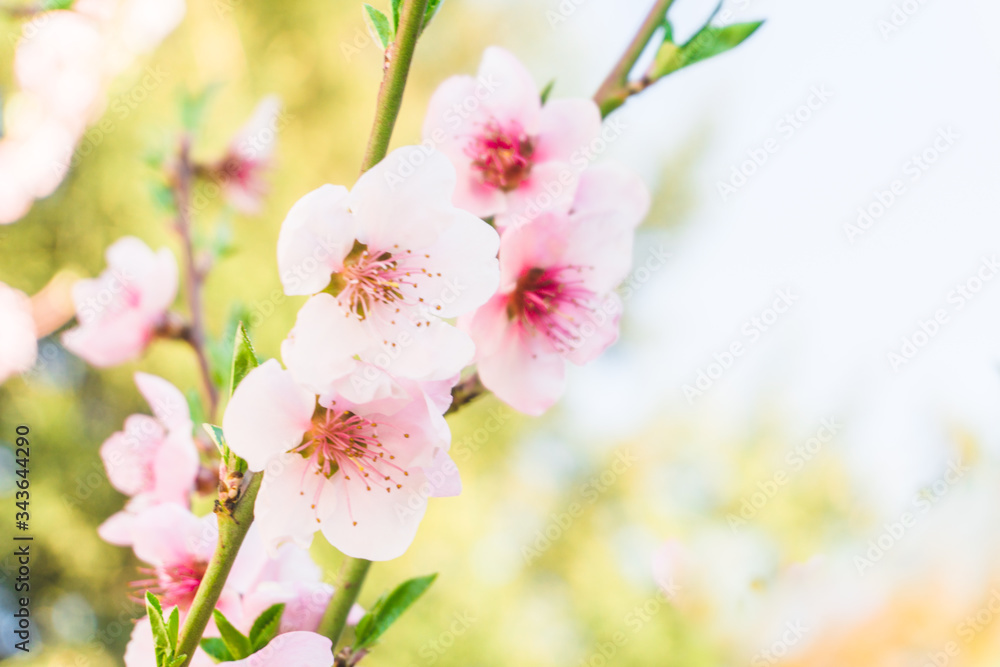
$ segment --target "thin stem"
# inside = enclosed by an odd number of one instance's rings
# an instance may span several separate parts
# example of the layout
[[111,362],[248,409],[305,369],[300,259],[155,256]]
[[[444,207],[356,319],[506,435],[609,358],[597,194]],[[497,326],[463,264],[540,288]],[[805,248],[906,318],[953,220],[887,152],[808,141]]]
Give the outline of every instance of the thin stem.
[[408,74],[418,38],[421,31],[428,0],[404,0],[400,13],[399,24],[395,41],[389,45],[385,52],[384,65],[384,74],[378,95],[374,123],[362,165],[361,172],[363,173],[381,161],[387,153],[390,140],[400,108]]
[[[395,39],[385,51],[384,72],[376,103],[375,119],[361,169],[362,174],[385,158],[401,105],[407,79],[418,39],[422,29],[428,0],[403,0]],[[343,633],[349,612],[357,598],[371,564],[369,560],[346,557],[342,566],[340,580],[324,614],[319,632],[332,640],[334,652]]]
[[204,275],[198,266],[194,250],[190,204],[191,189],[194,172],[190,157],[190,139],[186,135],[182,137],[179,151],[176,178],[173,190],[177,213],[176,228],[181,238],[185,268],[185,288],[187,293],[191,314],[190,326],[184,338],[191,346],[195,353],[209,404],[208,414],[214,418],[218,403],[218,391],[212,379],[209,362],[205,348],[205,333],[202,294]]
[[319,634],[329,637],[335,648],[343,632],[349,614],[359,595],[361,586],[371,565],[371,561],[349,557],[345,557],[340,569],[335,586],[336,593],[331,600],[325,612],[318,629]]
[[603,118],[625,103],[626,99],[637,91],[629,84],[629,75],[638,59],[647,46],[655,31],[660,27],[673,0],[657,0],[653,6],[625,51],[599,88],[593,99],[600,109]]
[[246,488],[229,511],[219,504],[216,509],[219,527],[219,541],[196,593],[180,632],[177,651],[177,655],[186,654],[187,658],[181,667],[188,667],[214,610],[243,541],[254,519],[254,505],[264,474],[259,472],[250,475]]

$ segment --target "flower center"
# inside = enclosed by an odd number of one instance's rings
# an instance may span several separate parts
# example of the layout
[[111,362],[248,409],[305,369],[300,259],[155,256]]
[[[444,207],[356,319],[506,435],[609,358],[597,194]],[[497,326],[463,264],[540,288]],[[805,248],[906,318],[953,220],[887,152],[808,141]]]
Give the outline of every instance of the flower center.
[[149,579],[132,582],[130,585],[140,594],[148,590],[159,597],[164,607],[177,606],[184,610],[189,608],[207,568],[207,562],[195,561],[186,564],[162,565],[155,568],[139,568],[140,573],[150,575]]
[[[397,245],[392,252],[370,250],[366,245],[356,241],[354,247],[345,259],[343,270],[331,276],[331,281],[325,291],[336,297],[340,303],[361,320],[366,319],[374,309],[380,306],[396,306],[396,313],[401,305],[414,305],[412,296],[408,297],[404,290],[418,288],[417,278],[431,279],[441,273],[433,274],[423,267],[419,267],[411,250],[400,250]],[[423,258],[429,259],[431,255],[423,254]]]
[[485,126],[483,132],[474,138],[466,148],[466,153],[472,160],[472,167],[478,171],[482,182],[506,192],[514,190],[529,176],[532,166],[533,142],[516,123],[506,131],[494,120]]
[[508,319],[519,323],[526,330],[540,333],[548,338],[557,351],[563,352],[579,346],[583,341],[584,335],[581,331],[580,322],[585,316],[592,320],[596,309],[596,295],[587,287],[579,276],[586,267],[567,266],[563,267],[537,268],[528,269],[519,278],[507,304]]
[[[348,483],[353,480],[364,485],[367,492],[376,488],[384,488],[387,493],[403,487],[394,477],[410,475],[407,471],[395,463],[395,456],[385,450],[378,433],[379,424],[348,411],[340,411],[330,408],[318,408],[313,420],[313,427],[306,435],[302,443],[291,451],[298,453],[310,462],[307,471],[323,475],[329,479],[339,472]],[[315,509],[325,485],[319,484],[311,507]],[[344,485],[347,504],[350,513],[350,497],[348,485]]]

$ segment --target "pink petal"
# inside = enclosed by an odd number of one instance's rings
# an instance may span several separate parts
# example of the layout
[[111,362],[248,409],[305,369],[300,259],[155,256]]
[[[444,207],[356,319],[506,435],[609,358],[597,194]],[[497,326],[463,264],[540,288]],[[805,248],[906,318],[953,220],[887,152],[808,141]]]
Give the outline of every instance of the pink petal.
[[297,446],[310,426],[315,404],[315,396],[295,382],[291,373],[282,369],[277,360],[269,360],[250,372],[239,385],[228,405],[223,420],[223,428],[227,442],[232,451],[247,461],[249,469],[255,471],[263,470],[271,459]]
[[397,246],[403,250],[415,250],[430,247],[455,218],[456,210],[451,203],[456,181],[456,170],[442,153],[419,146],[404,146],[393,151],[377,165],[361,176],[351,191],[347,204],[358,220],[359,240],[374,250],[392,252]]
[[353,372],[357,362],[354,357],[368,346],[370,341],[366,331],[356,318],[345,312],[330,294],[320,293],[310,298],[298,313],[295,326],[281,346],[282,358],[296,382],[318,395],[326,392],[332,382]]
[[417,288],[407,288],[404,292],[421,299],[432,315],[444,318],[452,318],[473,310],[487,301],[495,292],[498,286],[499,272],[497,257],[500,241],[498,234],[493,228],[471,214],[456,211],[452,223],[431,246],[423,251],[422,265],[430,276],[421,279]]
[[137,516],[133,533],[133,548],[138,558],[155,566],[190,563],[199,560],[206,561],[214,550],[217,539],[214,514],[210,514],[205,518],[200,518],[178,505],[168,503],[154,506],[142,512]]
[[352,216],[347,212],[347,189],[341,186],[324,185],[299,199],[290,210],[283,223],[278,237],[277,254],[280,278],[286,294],[293,295],[311,295],[324,289],[330,282],[331,274],[342,268],[344,258],[352,249],[356,235],[356,231]]
[[437,449],[432,464],[423,468],[424,473],[432,490],[432,497],[451,497],[460,495],[462,490],[461,478],[457,466],[444,450]]
[[504,212],[496,216],[495,222],[498,228],[505,231],[509,228],[522,226],[536,220],[547,213],[567,213],[571,208],[579,177],[576,171],[568,163],[552,161],[534,165],[530,176],[522,182],[517,189],[507,193],[507,206]]
[[97,530],[99,535],[104,541],[117,546],[132,546],[136,518],[135,514],[125,511],[121,511],[114,514],[102,523]]
[[310,632],[291,632],[278,635],[266,646],[255,654],[238,661],[220,663],[220,665],[228,665],[232,667],[331,667],[333,663],[332,642],[324,636]]
[[100,454],[109,480],[115,488],[128,496],[151,490],[150,484],[152,480],[150,477],[158,450],[165,436],[163,429],[159,422],[152,417],[137,414],[129,416],[126,420],[124,431],[114,433],[101,445]]
[[24,293],[0,283],[0,320],[3,324],[0,328],[0,384],[13,374],[26,372],[34,365],[37,352],[35,325],[32,314],[30,300]]
[[573,216],[586,216],[599,215],[607,217],[608,223],[623,231],[633,230],[643,221],[649,210],[651,200],[649,191],[640,177],[632,170],[614,161],[605,161],[587,168],[581,174],[573,205]]
[[194,489],[200,465],[197,447],[189,434],[184,432],[176,432],[168,435],[162,442],[156,453],[153,466],[154,484],[151,493],[159,502],[174,502],[180,504],[190,503],[190,495]]
[[367,489],[364,482],[355,477],[346,482],[340,474],[332,478],[337,486],[338,503],[332,516],[322,522],[321,530],[330,544],[348,556],[378,561],[393,559],[403,554],[412,542],[425,512],[429,493],[421,487],[427,483],[424,475],[417,469],[413,469],[408,476],[399,476],[393,479],[403,488],[391,487],[389,491],[374,485]]
[[535,416],[540,415],[555,403],[565,390],[565,362],[560,355],[546,351],[537,338],[521,332],[518,327],[510,326],[496,352],[478,360],[478,371],[483,384],[499,398],[519,411]]
[[410,321],[400,321],[391,326],[383,322],[374,327],[373,346],[362,354],[362,360],[372,363],[399,378],[407,378],[419,380],[440,380],[454,376],[472,361],[476,349],[469,336],[452,325],[432,318],[418,327]]
[[576,345],[565,354],[565,358],[578,365],[586,364],[596,358],[618,339],[619,331],[619,322],[622,311],[622,303],[620,298],[615,292],[610,292],[597,300],[595,312],[590,315],[589,319],[577,323],[580,338]]
[[243,599],[243,629],[249,630],[254,620],[267,609],[276,604],[285,604],[280,626],[280,633],[299,631],[316,632],[334,591],[333,587],[328,584],[317,581],[312,583],[296,582],[264,582]]
[[317,474],[308,461],[298,454],[290,453],[273,459],[267,466],[255,509],[256,522],[259,526],[260,536],[268,552],[273,556],[277,554],[278,547],[291,541],[302,548],[308,548],[315,533],[333,512],[338,499],[335,490],[325,476]]
[[515,121],[530,137],[538,134],[540,122],[541,104],[539,91],[531,75],[516,57],[507,50],[497,47],[489,47],[484,51],[478,72],[478,76],[488,94],[483,104],[504,127]]
[[601,134],[601,117],[598,107],[592,100],[580,98],[554,100],[547,102],[541,110],[539,131],[532,156],[538,163],[553,160],[567,163],[576,161],[588,155],[591,143]]
[[192,425],[188,403],[183,393],[168,381],[156,376],[147,373],[137,372],[134,377],[136,385],[157,418],[168,430],[178,430],[190,432]]

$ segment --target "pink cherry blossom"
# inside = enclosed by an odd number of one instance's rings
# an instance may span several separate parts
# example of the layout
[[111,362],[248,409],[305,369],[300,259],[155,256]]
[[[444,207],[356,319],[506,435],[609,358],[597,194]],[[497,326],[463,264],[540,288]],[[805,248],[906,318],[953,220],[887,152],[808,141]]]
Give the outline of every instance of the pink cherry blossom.
[[[424,471],[440,463],[434,459],[449,448],[450,434],[442,415],[447,406],[430,395],[415,381],[391,381],[391,390],[370,390],[365,367],[359,367],[342,385],[353,398],[372,392],[380,397],[371,403],[356,403],[331,385],[318,401],[316,393],[298,383],[293,374],[271,359],[252,371],[237,388],[226,411],[223,425],[229,448],[246,460],[250,471],[266,470],[257,503],[257,524],[269,549],[289,540],[307,548],[317,530],[321,531],[330,543],[347,555],[372,560],[389,560],[402,554],[413,540],[430,495],[439,495]],[[373,383],[382,388],[390,382],[379,376]]]
[[144,373],[135,373],[136,384],[152,409],[154,417],[135,413],[126,419],[123,431],[116,432],[103,443],[100,451],[110,483],[119,491],[134,498],[124,511],[113,516],[99,528],[99,533],[106,541],[124,546],[132,543],[133,517],[141,510],[160,503],[172,503],[188,507],[199,470],[199,457],[197,447],[192,438],[192,422],[184,395],[166,380]]
[[37,353],[36,330],[31,308],[31,300],[22,292],[0,282],[0,384],[13,375],[25,372],[34,365]]
[[[356,358],[390,369],[393,376],[438,381],[456,375],[471,359],[475,349],[467,335],[443,321],[473,311],[495,292],[498,280],[497,254],[498,236],[493,228],[450,203],[455,184],[455,171],[443,155],[416,147],[404,147],[392,152],[384,161],[361,176],[351,192],[340,186],[324,185],[295,203],[283,224],[278,243],[278,263],[286,294],[315,295],[300,312],[298,321],[282,351],[286,359],[307,355],[331,373],[344,373]],[[319,345],[318,341],[336,339],[338,345]]]
[[281,100],[276,96],[267,96],[257,105],[251,117],[234,138],[225,156],[211,168],[210,177],[218,180],[222,185],[226,198],[239,211],[246,214],[260,213],[263,198],[267,191],[267,186],[262,177],[263,173],[271,166],[281,115]]
[[513,222],[532,218],[548,210],[565,212],[571,204],[581,166],[588,164],[587,147],[600,134],[601,118],[596,104],[587,99],[552,100],[542,105],[539,92],[530,74],[512,54],[498,47],[490,47],[484,52],[477,77],[453,76],[441,84],[430,101],[423,129],[424,141],[445,153],[455,166],[458,176],[454,203],[484,218],[494,216],[497,227],[503,229]]
[[501,287],[496,296],[462,324],[471,334],[477,345],[478,372],[484,385],[513,407],[528,414],[542,414],[563,392],[566,361],[582,365],[592,360],[617,339],[621,302],[613,290],[626,276],[631,263],[633,232],[648,210],[649,196],[639,178],[611,162],[584,171],[571,214],[546,214],[528,224],[507,230],[500,245]]
[[79,281],[74,287],[73,295],[79,326],[65,333],[62,339],[68,349],[93,365],[100,367],[112,366],[139,357],[164,321],[167,310],[175,299],[178,287],[178,268],[173,255],[166,247],[155,253],[138,238],[125,237],[111,245],[106,253],[108,267],[98,278]]

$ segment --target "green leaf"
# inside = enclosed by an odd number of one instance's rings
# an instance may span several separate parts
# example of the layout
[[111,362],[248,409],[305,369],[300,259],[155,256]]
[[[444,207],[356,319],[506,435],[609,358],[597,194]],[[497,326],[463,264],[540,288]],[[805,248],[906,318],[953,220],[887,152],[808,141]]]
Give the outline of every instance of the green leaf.
[[161,209],[172,213],[175,208],[175,202],[173,192],[168,185],[158,180],[154,180],[149,183],[150,192],[150,196],[155,205]]
[[540,93],[540,99],[543,106],[547,101],[554,87],[555,83],[555,79],[551,79],[543,88]]
[[370,28],[378,38],[384,50],[392,42],[394,33],[388,18],[383,13],[367,3],[363,5]]
[[402,3],[402,0],[391,0],[392,15],[393,19],[393,23],[392,23],[394,32],[398,31],[399,23],[400,11]]
[[[210,338],[207,342],[207,348],[213,380],[217,386],[226,387],[230,385],[234,344],[239,326],[242,321],[249,321],[252,315],[245,305],[237,301],[233,303],[227,316],[225,325],[219,336]],[[192,419],[196,424],[207,420],[207,416],[196,420],[192,415]]]
[[167,629],[164,621],[162,607],[158,599],[151,592],[147,591],[145,595],[147,615],[149,619],[153,635],[154,645],[160,654],[162,648],[164,655],[166,650],[170,646]]
[[232,625],[218,609],[212,611],[222,639],[233,658],[237,660],[247,657],[252,654],[250,640]]
[[57,10],[66,10],[72,8],[75,0],[45,0],[42,4],[42,9],[46,11]]
[[168,662],[168,667],[179,667],[185,663],[187,656],[186,654],[182,654],[173,658],[173,659]]
[[230,394],[231,396],[239,384],[251,370],[259,365],[252,343],[242,322],[238,325],[235,336],[230,384]]
[[179,609],[176,605],[170,613],[167,625],[167,637],[169,644],[171,654],[176,651],[179,634]]
[[436,578],[437,574],[414,578],[400,584],[389,594],[380,598],[373,607],[357,626],[352,650],[356,651],[369,648],[375,644],[378,639],[430,586]]
[[723,53],[734,48],[743,42],[759,28],[763,21],[733,24],[722,27],[706,25],[687,42],[679,47],[668,40],[662,44],[656,55],[652,69],[653,78],[658,79],[679,69]]
[[229,450],[225,440],[224,433],[221,427],[208,423],[203,423],[202,427],[218,450],[223,457],[227,456]]
[[216,637],[211,638],[203,638],[200,643],[201,648],[213,659],[217,662],[232,662],[235,658],[231,655],[222,638]]
[[282,602],[272,606],[265,610],[255,621],[250,631],[249,637],[252,649],[255,652],[261,649],[269,643],[278,633],[281,619],[285,606]]
[[429,0],[425,12],[423,23],[421,29],[421,34],[427,27],[437,12],[441,4],[442,0]]

